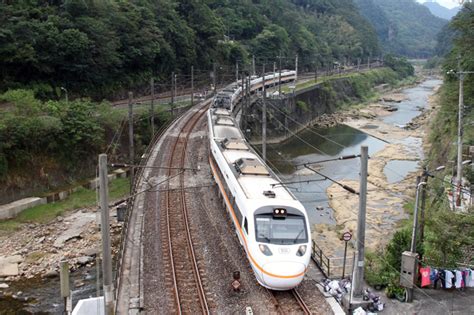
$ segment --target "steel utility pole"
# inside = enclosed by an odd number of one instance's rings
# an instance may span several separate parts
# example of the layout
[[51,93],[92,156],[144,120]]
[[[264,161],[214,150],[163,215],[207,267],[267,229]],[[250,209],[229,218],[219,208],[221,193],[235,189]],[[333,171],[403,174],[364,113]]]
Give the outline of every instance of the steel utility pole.
[[359,197],[359,209],[357,226],[356,259],[354,262],[352,292],[352,297],[362,298],[363,294],[364,265],[365,243],[365,227],[366,215],[367,181],[368,153],[368,146],[361,146],[361,155],[360,159],[361,163]]
[[194,104],[194,66],[191,66],[191,106],[195,105]]
[[107,154],[101,154],[99,157],[99,185],[101,216],[102,251],[103,259],[103,282],[104,298],[105,314],[110,315],[114,314],[114,289],[112,279],[112,265],[110,241],[108,197]]
[[150,80],[151,96],[151,100],[150,109],[151,113],[150,114],[151,136],[151,141],[153,141],[154,135],[154,78],[151,78]]
[[[128,95],[129,97],[128,110],[129,118],[128,116],[129,128],[129,163],[134,166],[134,140],[133,119],[133,93],[129,91]],[[132,191],[133,184],[134,180],[134,167],[132,166],[130,170],[130,191]]]
[[267,122],[266,111],[266,92],[265,71],[265,62],[263,65],[263,99],[262,120],[262,156],[264,163],[266,160],[266,126]]

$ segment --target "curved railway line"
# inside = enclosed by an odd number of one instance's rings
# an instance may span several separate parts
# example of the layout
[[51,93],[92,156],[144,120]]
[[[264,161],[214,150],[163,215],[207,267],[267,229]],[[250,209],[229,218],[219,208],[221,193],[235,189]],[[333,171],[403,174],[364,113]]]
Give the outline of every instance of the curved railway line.
[[[163,251],[165,268],[170,276],[166,279],[172,279],[172,284],[175,304],[174,309],[175,313],[197,313],[201,312],[205,314],[209,313],[209,309],[194,249],[193,240],[190,229],[188,215],[183,169],[185,166],[187,145],[189,137],[195,125],[205,112],[207,105],[203,105],[190,118],[182,128],[176,137],[171,152],[171,156],[169,160],[167,175],[168,176],[167,189],[162,200],[162,209],[166,209],[165,216],[162,217],[162,222],[165,227],[160,230],[165,234],[163,238],[163,245],[167,250]],[[171,179],[178,179],[178,188],[171,188]]]
[[[230,291],[226,278],[232,271],[249,269],[249,264],[241,259],[242,252],[217,195],[217,189],[195,189],[204,183],[212,188],[209,165],[203,161],[207,160],[208,149],[203,139],[208,133],[201,119],[212,100],[206,100],[176,118],[157,135],[141,161],[133,187],[117,260],[116,297],[116,311],[120,314],[145,312],[156,313],[198,313],[207,314],[218,311],[226,313],[251,306],[263,313],[276,312],[281,313],[326,314],[330,313],[322,295],[314,294],[316,287],[306,280],[297,290],[285,291],[268,291],[269,296],[262,287],[255,284],[250,271],[242,273],[242,281],[245,294],[239,295]],[[200,166],[209,171],[190,175],[186,163]],[[217,234],[211,236],[204,226],[213,226]],[[197,185],[192,194],[184,184]]]

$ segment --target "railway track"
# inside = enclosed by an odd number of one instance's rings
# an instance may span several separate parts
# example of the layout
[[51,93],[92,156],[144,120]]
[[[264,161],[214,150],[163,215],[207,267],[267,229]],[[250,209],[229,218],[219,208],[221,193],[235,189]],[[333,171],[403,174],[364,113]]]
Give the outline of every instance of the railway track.
[[279,314],[289,314],[302,313],[308,315],[312,314],[309,308],[296,289],[293,289],[288,291],[280,291],[266,290],[269,292],[272,302],[275,306]]
[[174,304],[173,309],[174,313],[198,313],[209,314],[209,308],[196,257],[189,224],[186,194],[184,188],[185,178],[183,169],[185,165],[188,140],[196,124],[204,114],[208,106],[204,105],[195,112],[184,125],[174,139],[166,175],[168,179],[166,192],[161,200],[161,208],[166,210],[162,219],[163,244],[165,248],[163,251],[167,282],[170,282],[172,288]]

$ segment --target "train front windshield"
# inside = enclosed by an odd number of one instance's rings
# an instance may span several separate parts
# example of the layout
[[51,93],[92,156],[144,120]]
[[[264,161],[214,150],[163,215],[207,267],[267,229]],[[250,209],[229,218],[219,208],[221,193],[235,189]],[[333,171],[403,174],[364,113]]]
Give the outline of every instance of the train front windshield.
[[284,218],[274,218],[272,214],[261,214],[255,216],[256,230],[256,239],[258,242],[274,244],[283,244],[287,245],[291,244],[306,243],[308,239],[306,228],[305,220],[303,216],[289,214]]

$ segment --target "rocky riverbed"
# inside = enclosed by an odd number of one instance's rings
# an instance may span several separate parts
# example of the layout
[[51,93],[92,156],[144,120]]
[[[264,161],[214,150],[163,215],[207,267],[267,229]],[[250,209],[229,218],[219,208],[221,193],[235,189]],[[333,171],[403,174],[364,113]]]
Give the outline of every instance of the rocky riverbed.
[[[417,116],[404,125],[398,125],[385,120],[392,113],[387,106],[387,102],[400,103],[408,98],[399,92],[382,96],[380,101],[366,106],[358,111],[352,110],[336,114],[338,120],[349,126],[362,131],[376,138],[387,142],[383,149],[370,156],[368,167],[368,190],[367,201],[366,246],[371,249],[375,249],[385,245],[390,239],[396,228],[398,221],[407,217],[403,208],[403,204],[414,196],[415,178],[420,166],[417,162],[423,160],[423,153],[426,149],[427,126],[434,112],[436,101],[436,91],[438,87],[434,87],[433,92],[424,106],[418,108],[419,112]],[[333,245],[341,243],[340,239],[342,232],[349,231],[356,234],[358,206],[359,199],[357,195],[351,194],[338,185],[333,184],[326,190],[329,200],[329,204],[333,211],[336,225],[318,224],[314,226],[313,236],[328,257],[337,257],[341,255],[341,249]],[[413,160],[415,166],[411,171],[405,172],[390,164],[397,161],[407,163]],[[354,180],[342,180],[342,184],[359,189],[359,182]],[[389,180],[388,174],[395,174],[401,179],[394,182]],[[353,240],[351,248],[355,245]]]
[[[83,269],[91,269],[95,264],[97,254],[101,252],[101,236],[96,221],[97,207],[90,207],[69,212],[65,215],[57,217],[54,221],[46,224],[25,224],[18,230],[9,235],[0,237],[1,248],[0,261],[0,297],[14,299],[23,302],[42,299],[41,284],[36,292],[29,292],[34,296],[26,296],[17,292],[15,288],[34,283],[38,284],[43,279],[54,279],[59,277],[59,263],[64,260],[68,262],[71,272],[79,272]],[[122,223],[116,222],[116,209],[111,212],[112,255],[115,255],[118,249],[118,244]],[[72,283],[71,289],[76,289],[85,285],[85,282],[79,279]]]

